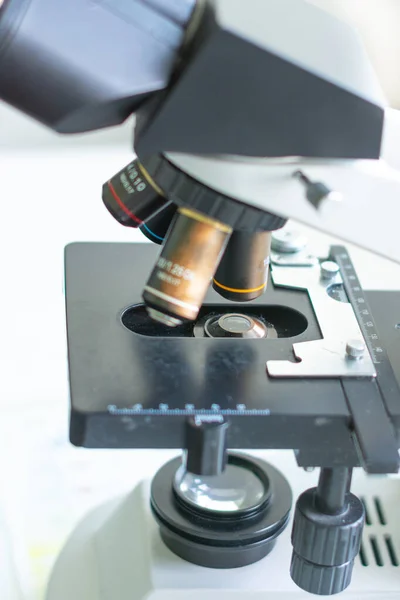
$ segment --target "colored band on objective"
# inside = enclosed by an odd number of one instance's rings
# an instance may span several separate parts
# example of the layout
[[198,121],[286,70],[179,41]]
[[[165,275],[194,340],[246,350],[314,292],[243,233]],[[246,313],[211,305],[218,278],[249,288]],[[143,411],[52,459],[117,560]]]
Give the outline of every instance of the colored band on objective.
[[142,164],[138,160],[138,166],[142,174],[150,185],[160,196],[165,197],[165,195],[161,188],[160,188]]
[[177,210],[181,214],[197,221],[203,223],[221,231],[227,234],[232,233],[232,228],[224,224],[198,212],[194,210],[190,209],[186,207],[182,207]]
[[156,234],[152,231],[150,229],[144,222],[141,228],[146,229],[146,230],[151,236],[161,241],[164,241],[165,238],[160,236]]
[[236,293],[244,293],[242,294],[248,293],[252,293],[260,291],[266,287],[267,283],[266,281],[263,285],[262,285],[256,288],[250,289],[238,289],[232,288],[225,286],[220,283],[214,278],[213,281],[217,286],[226,291]]
[[142,225],[143,221],[139,219],[136,215],[130,211],[122,201],[118,195],[114,187],[111,182],[109,180],[108,185],[109,189],[114,199],[118,205],[128,217],[129,217],[135,222],[139,225]]

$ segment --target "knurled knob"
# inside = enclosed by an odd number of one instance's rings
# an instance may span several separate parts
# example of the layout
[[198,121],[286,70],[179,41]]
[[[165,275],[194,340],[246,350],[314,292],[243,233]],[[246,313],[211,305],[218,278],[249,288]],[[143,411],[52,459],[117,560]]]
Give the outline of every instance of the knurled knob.
[[339,566],[329,567],[319,565],[311,563],[294,553],[292,557],[291,568],[291,576],[293,580],[299,587],[308,592],[317,595],[333,595],[341,592],[347,588],[351,581],[354,559],[348,563]]
[[295,513],[292,534],[293,555],[291,569],[291,577],[299,587],[310,593],[328,595],[337,593],[344,590],[350,583],[354,560],[359,551],[364,523],[364,508],[360,500],[351,493],[347,494],[344,510],[338,514],[325,514],[318,509],[316,487],[303,493],[298,500]]
[[140,164],[155,185],[163,190],[164,196],[177,205],[193,209],[213,219],[229,226],[234,230],[251,232],[264,231],[275,231],[285,225],[286,219],[280,217],[253,206],[248,205],[218,192],[191,177],[168,161],[163,155],[153,155],[149,157],[142,157]]

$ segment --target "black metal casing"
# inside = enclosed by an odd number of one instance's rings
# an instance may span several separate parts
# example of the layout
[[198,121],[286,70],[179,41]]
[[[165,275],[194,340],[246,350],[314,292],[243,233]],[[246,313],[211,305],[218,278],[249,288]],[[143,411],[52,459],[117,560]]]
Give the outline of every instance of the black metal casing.
[[[235,0],[174,0],[92,0],[84,3],[74,0],[57,5],[50,0],[7,0],[0,10],[0,98],[58,132],[71,133],[90,131],[119,124],[136,111],[135,150],[140,158],[166,152],[180,152],[192,154],[223,154],[253,157],[295,156],[329,158],[380,158],[384,112],[376,97],[335,80],[324,63],[319,70],[286,56],[284,49],[271,48],[271,31],[256,32],[258,23],[267,23],[276,17],[281,5],[254,0],[246,5]],[[299,27],[307,27],[311,19],[316,29],[330,33],[323,41],[331,55],[344,38],[352,53],[358,42],[350,43],[347,29],[332,33],[331,16],[304,2]],[[276,24],[285,37],[292,6]],[[311,36],[314,53],[321,47],[313,31],[305,32]],[[364,69],[364,59],[358,54],[356,59]],[[255,25],[249,27],[249,14]],[[296,42],[302,44],[301,35]]]
[[[202,26],[181,70],[166,92],[141,107],[138,112],[135,136],[135,151],[141,160],[158,153],[173,152],[192,154],[215,154],[254,157],[271,157],[294,156],[328,158],[379,158],[380,154],[385,110],[376,102],[368,99],[325,76],[305,67],[270,47],[267,33],[263,44],[248,26],[250,14],[254,22],[267,22],[274,14],[277,6],[255,0],[244,7],[242,2],[227,0],[211,0],[207,4]],[[304,20],[298,27],[308,27],[308,20],[318,16],[316,20],[323,29],[329,17],[316,7],[303,3]],[[330,37],[324,41],[333,54],[338,39]],[[288,5],[287,24],[294,18],[290,14],[293,5]],[[283,36],[287,27],[281,22]]]
[[[393,425],[400,430],[400,407],[399,382],[378,371],[377,380],[309,379],[272,379],[267,376],[266,360],[276,358],[293,360],[292,343],[321,338],[308,295],[304,292],[287,289],[275,289],[271,283],[265,295],[241,308],[241,312],[263,316],[272,323],[277,317],[277,306],[286,307],[284,321],[292,324],[298,335],[288,338],[257,340],[192,338],[192,331],[151,326],[143,308],[126,314],[128,308],[141,304],[141,292],[147,276],[156,258],[158,249],[147,244],[72,244],[66,248],[66,296],[71,402],[71,422],[70,437],[73,444],[94,448],[182,448],[185,444],[185,424],[190,414],[210,415],[221,413],[230,421],[226,445],[232,449],[294,449],[300,466],[358,466],[361,454],[370,471],[396,468],[392,452],[372,441],[391,438]],[[381,334],[384,338],[394,371],[400,374],[400,335],[393,325],[400,321],[398,293],[373,292],[368,294]],[[210,288],[202,312],[209,310],[232,312],[233,303],[223,299]],[[357,429],[357,441],[365,446],[357,453],[352,432]],[[156,327],[163,337],[153,337],[151,327]],[[366,422],[363,413],[373,414],[373,419]],[[131,316],[126,320],[130,330],[122,322],[123,314]],[[284,336],[285,323],[276,324]],[[391,389],[385,391],[385,380]]]
[[60,3],[49,0],[7,0],[0,10],[0,98],[61,134],[95,130],[120,124],[155,93],[167,87],[178,60],[195,0],[186,0],[170,3],[159,0],[70,0]]

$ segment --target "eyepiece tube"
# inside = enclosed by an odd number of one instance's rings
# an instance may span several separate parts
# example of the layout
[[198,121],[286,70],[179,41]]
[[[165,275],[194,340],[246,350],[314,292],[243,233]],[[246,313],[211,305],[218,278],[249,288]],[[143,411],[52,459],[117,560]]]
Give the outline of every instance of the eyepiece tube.
[[267,286],[269,269],[271,241],[271,231],[264,231],[252,233],[243,231],[235,231],[232,235],[213,281],[213,288],[224,298],[237,302],[246,302],[256,299],[264,293]]
[[50,0],[0,0],[0,99],[60,133],[76,133],[95,130],[120,124],[156,93],[168,87],[184,45],[187,31],[196,3],[184,0],[158,2],[145,0],[118,1],[110,0],[83,1],[79,0],[58,1]]
[[180,208],[157,262],[144,289],[143,298],[147,305],[149,314],[155,319],[171,326],[176,326],[185,321],[191,321],[195,320],[202,304],[211,280],[217,268],[232,231],[230,227],[190,209]]

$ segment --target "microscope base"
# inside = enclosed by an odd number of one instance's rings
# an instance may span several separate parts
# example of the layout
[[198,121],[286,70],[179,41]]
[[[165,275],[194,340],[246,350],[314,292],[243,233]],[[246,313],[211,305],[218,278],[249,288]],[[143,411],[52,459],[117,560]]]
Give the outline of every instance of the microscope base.
[[[256,564],[228,571],[203,568],[184,561],[169,551],[163,543],[149,507],[149,482],[142,482],[126,497],[112,501],[92,511],[78,526],[62,551],[53,571],[45,600],[204,600],[205,594],[209,600],[264,600],[300,600],[312,597],[297,588],[290,579],[289,570],[291,551],[289,526],[279,539],[272,553]],[[363,566],[357,558],[352,584],[340,597],[344,599],[393,600],[400,599],[400,568],[394,564],[396,557],[390,557],[386,540],[390,538],[396,554],[400,548],[400,524],[397,518],[397,507],[400,494],[400,482],[398,478],[368,478],[361,472],[356,472],[354,480],[354,492],[367,501],[371,525],[365,527],[363,543],[364,556],[369,566]],[[280,453],[274,453],[275,465],[283,471],[291,483],[295,496],[315,483],[318,473],[308,474],[296,467],[292,458]],[[383,566],[379,566],[370,543],[373,538],[377,544]],[[376,497],[385,513],[386,526],[381,523],[376,508]]]

